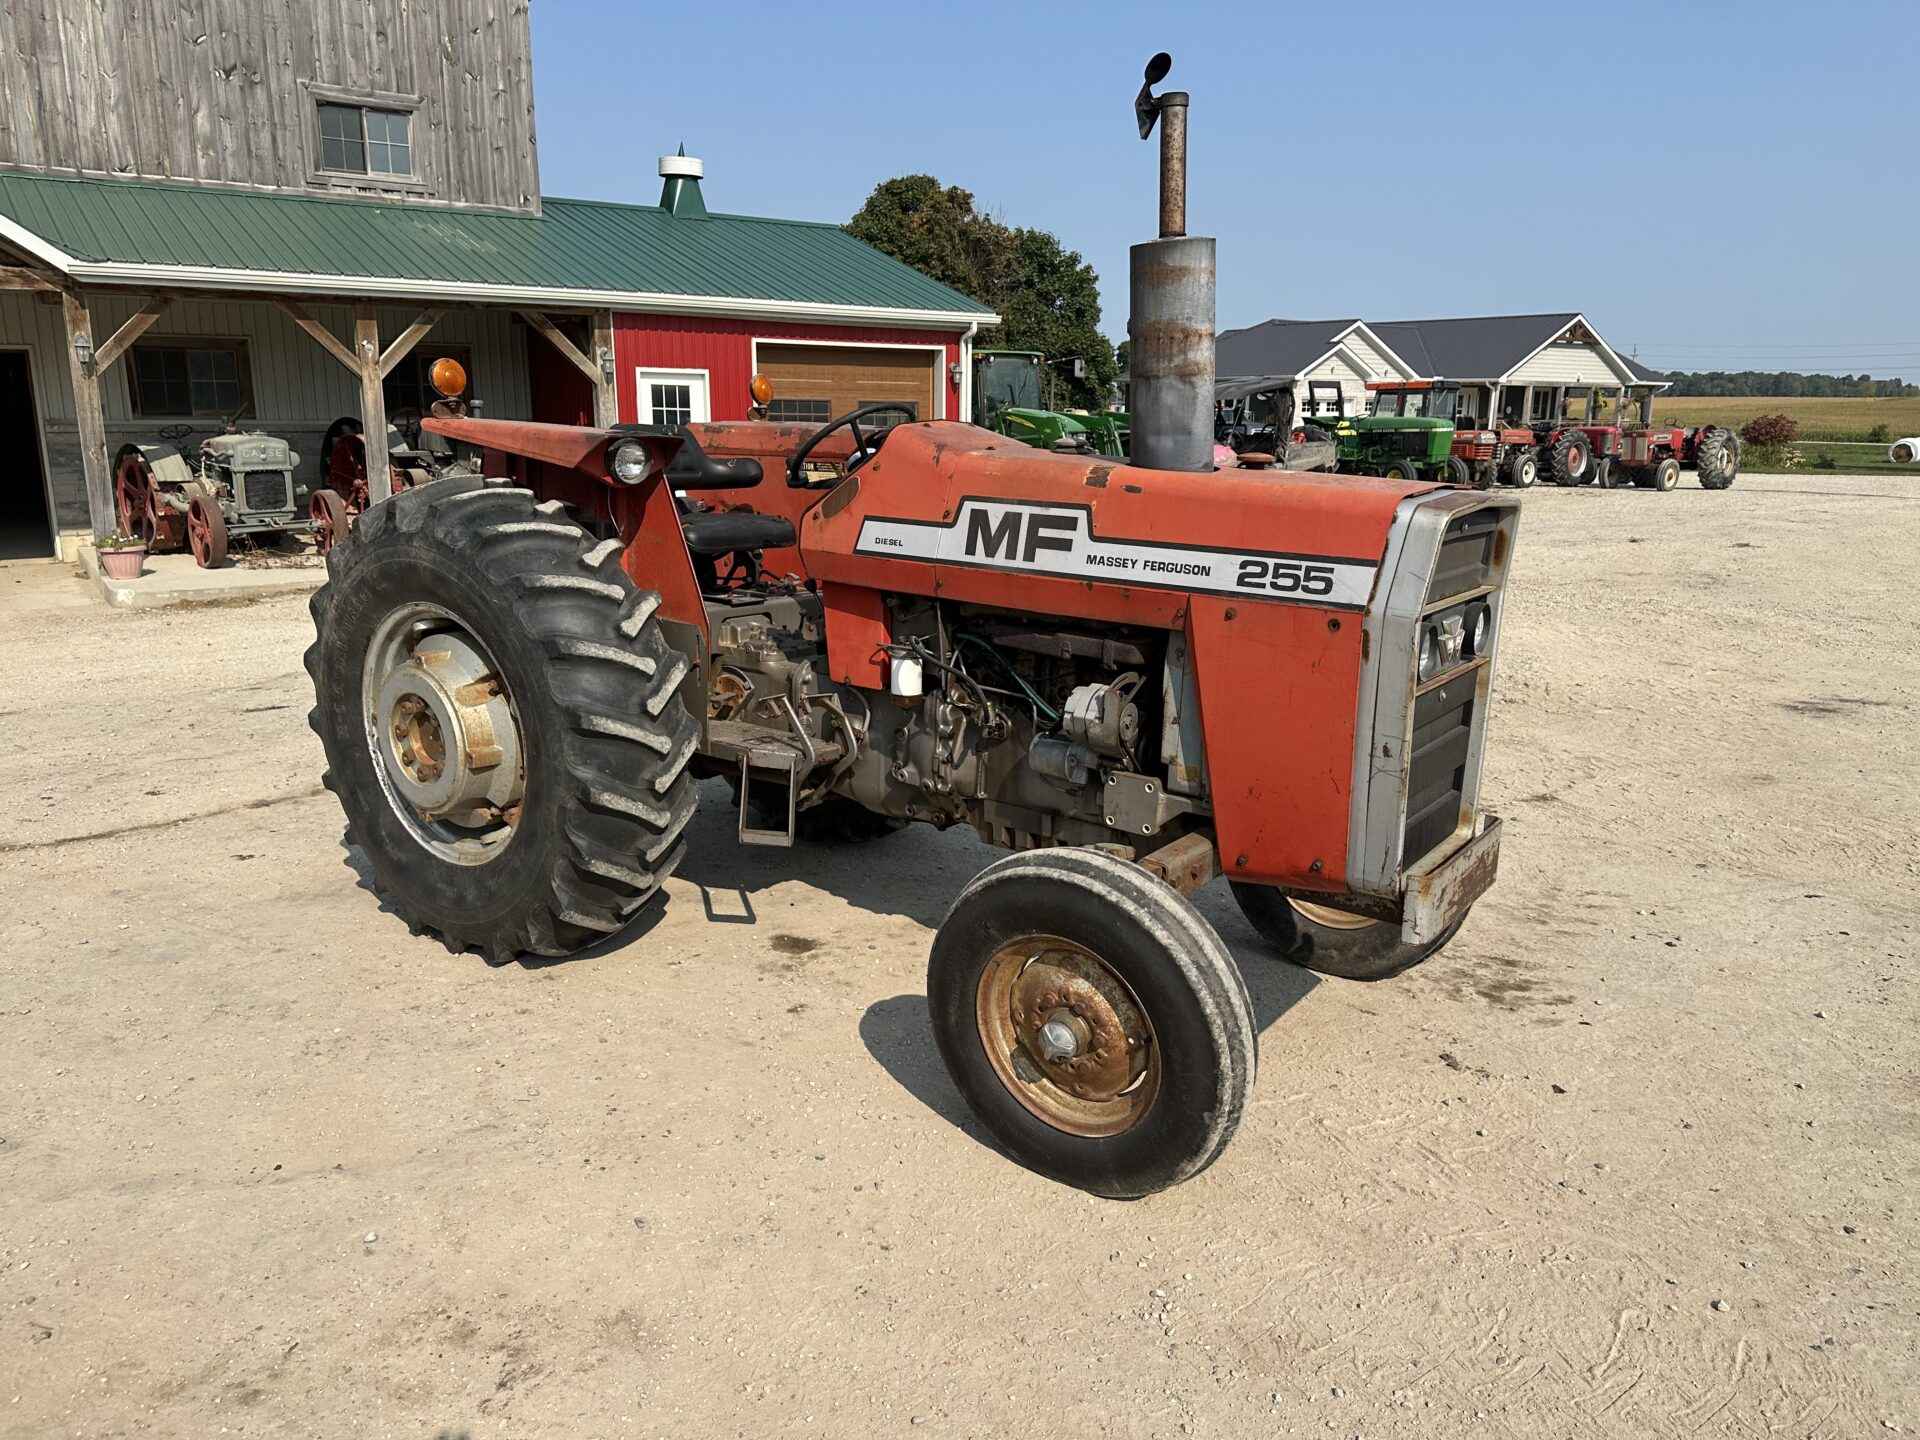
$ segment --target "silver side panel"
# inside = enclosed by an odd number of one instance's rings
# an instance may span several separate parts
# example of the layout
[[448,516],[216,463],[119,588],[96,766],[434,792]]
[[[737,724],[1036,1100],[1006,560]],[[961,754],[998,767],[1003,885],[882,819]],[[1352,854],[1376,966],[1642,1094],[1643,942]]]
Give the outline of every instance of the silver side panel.
[[1396,898],[1403,889],[1402,858],[1414,701],[1422,687],[1417,680],[1417,637],[1423,615],[1462,598],[1427,594],[1449,523],[1461,515],[1488,508],[1504,510],[1505,547],[1497,557],[1490,601],[1493,619],[1493,649],[1476,664],[1476,698],[1458,829],[1422,861],[1429,868],[1474,837],[1490,685],[1502,640],[1504,600],[1520,506],[1519,496],[1484,492],[1442,491],[1401,502],[1389,537],[1378,586],[1362,627],[1367,643],[1359,690],[1347,871],[1348,887],[1357,893]]

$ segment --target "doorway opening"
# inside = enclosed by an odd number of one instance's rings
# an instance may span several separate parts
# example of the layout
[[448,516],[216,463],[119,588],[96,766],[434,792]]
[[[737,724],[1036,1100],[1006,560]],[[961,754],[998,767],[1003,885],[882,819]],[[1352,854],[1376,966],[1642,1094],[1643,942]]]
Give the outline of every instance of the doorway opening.
[[0,471],[0,560],[48,557],[56,553],[48,496],[38,413],[28,354],[23,350],[0,350],[0,436],[6,436],[11,461]]

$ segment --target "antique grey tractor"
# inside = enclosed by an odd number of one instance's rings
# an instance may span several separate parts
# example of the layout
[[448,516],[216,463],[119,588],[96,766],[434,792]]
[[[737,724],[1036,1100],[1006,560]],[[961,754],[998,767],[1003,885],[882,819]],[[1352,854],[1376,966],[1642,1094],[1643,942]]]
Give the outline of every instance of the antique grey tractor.
[[231,537],[273,533],[306,534],[313,528],[293,478],[299,458],[285,440],[257,432],[223,433],[203,439],[191,464],[176,446],[193,431],[179,424],[161,429],[161,443],[123,445],[114,463],[116,503],[121,530],[144,537],[153,553],[178,550],[184,542],[202,568],[223,564]]

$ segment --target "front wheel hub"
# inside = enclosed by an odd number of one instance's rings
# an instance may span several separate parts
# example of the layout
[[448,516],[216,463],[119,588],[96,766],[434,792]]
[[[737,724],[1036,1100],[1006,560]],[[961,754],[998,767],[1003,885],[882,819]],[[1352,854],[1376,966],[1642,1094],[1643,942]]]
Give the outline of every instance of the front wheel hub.
[[1090,949],[1056,936],[1027,936],[1001,948],[982,971],[977,998],[977,1020],[983,1048],[1002,1083],[1034,1115],[1058,1129],[1081,1136],[1111,1136],[1132,1128],[1150,1109],[1159,1087],[1161,1061],[1150,1020],[1126,981]]

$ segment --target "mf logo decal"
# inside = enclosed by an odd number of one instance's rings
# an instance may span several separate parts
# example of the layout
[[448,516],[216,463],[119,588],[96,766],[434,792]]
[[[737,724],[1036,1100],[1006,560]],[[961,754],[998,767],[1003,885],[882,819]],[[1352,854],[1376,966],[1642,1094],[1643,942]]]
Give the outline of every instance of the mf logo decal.
[[950,523],[867,517],[863,522],[855,553],[1077,578],[1104,578],[1131,585],[1228,594],[1363,609],[1370,598],[1377,566],[1372,561],[1291,555],[1260,551],[1181,546],[1141,540],[1107,539],[1093,534],[1087,508],[1014,501],[967,499]]

